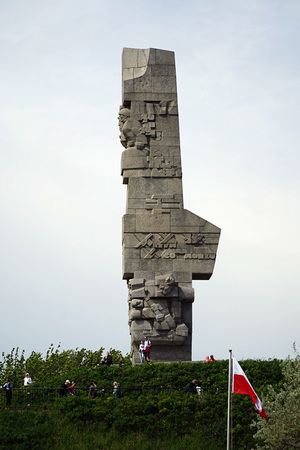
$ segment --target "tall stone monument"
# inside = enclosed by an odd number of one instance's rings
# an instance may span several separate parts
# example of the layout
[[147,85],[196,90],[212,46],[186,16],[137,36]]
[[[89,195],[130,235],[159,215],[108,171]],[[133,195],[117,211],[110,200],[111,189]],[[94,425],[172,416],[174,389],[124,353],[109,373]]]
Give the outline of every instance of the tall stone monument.
[[155,361],[191,361],[192,327],[192,304],[194,300],[194,291],[191,280],[208,280],[213,272],[220,233],[219,228],[184,208],[183,197],[176,80],[174,52],[156,49],[134,49],[124,48],[122,58],[122,105],[119,112],[120,140],[124,148],[121,161],[121,172],[124,184],[127,184],[127,198],[126,213],[123,217],[123,279],[127,280],[129,295],[129,323],[131,338],[131,355],[133,364],[140,361],[138,350],[140,342],[146,335],[152,342],[151,358]]

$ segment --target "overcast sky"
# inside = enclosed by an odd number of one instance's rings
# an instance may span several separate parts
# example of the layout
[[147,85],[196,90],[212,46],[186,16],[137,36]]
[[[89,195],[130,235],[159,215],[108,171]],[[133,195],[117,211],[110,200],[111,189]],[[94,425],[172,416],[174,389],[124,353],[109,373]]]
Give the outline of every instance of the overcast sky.
[[1,302],[0,351],[9,352],[13,347],[45,353],[51,343],[61,345],[63,349],[113,347],[127,353],[131,349],[127,319],[127,288],[122,276],[121,220],[125,210],[126,189],[120,175],[121,147],[117,119],[121,96],[121,55],[124,47],[174,50],[176,62],[185,208],[217,225],[222,231],[214,274],[210,281],[194,281],[195,299],[193,310],[193,360],[200,360],[212,352],[217,359],[226,359],[231,348],[236,358],[284,358],[291,354],[293,341],[299,344],[300,244],[299,146],[300,62],[299,58],[300,4],[299,0],[186,0],[145,1],[126,0],[2,0],[0,4],[0,153],[0,288]]

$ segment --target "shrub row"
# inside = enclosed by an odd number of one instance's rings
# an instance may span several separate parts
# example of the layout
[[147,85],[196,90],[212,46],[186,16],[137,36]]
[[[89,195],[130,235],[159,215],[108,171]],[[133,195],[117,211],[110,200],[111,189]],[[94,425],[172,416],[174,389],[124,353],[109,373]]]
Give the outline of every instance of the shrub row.
[[[0,435],[7,448],[25,448],[30,440],[30,448],[117,448],[120,443],[130,442],[131,448],[152,448],[175,448],[180,443],[184,447],[198,441],[198,446],[189,448],[221,449],[226,447],[228,361],[220,361],[204,363],[147,364],[131,366],[127,357],[123,358],[120,352],[114,351],[115,360],[123,361],[122,365],[108,367],[101,364],[103,349],[96,352],[89,352],[84,349],[80,350],[59,351],[52,348],[45,358],[34,353],[27,359],[14,353],[4,359],[0,368],[3,383],[8,376],[12,378],[15,386],[22,386],[24,372],[28,371],[35,381],[34,387],[57,388],[67,379],[75,380],[78,390],[81,394],[74,397],[60,398],[56,395],[42,405],[38,403],[38,410],[33,410],[32,405],[25,411],[16,405],[9,411],[2,409],[0,413]],[[257,419],[257,413],[250,398],[242,395],[235,395],[232,399],[232,432],[234,448],[254,448],[253,436],[255,429],[251,428],[251,423]],[[262,361],[247,360],[240,363],[259,396],[262,400],[269,384],[277,391],[282,387],[282,375],[280,361],[276,360]],[[90,378],[97,382],[98,392],[106,388],[106,394],[91,400],[84,393],[88,387]],[[195,377],[204,392],[203,398],[200,403],[198,396],[187,393],[188,386]],[[117,400],[112,394],[112,384],[115,380],[120,382],[122,397]],[[42,406],[47,407],[45,411],[39,410]]]

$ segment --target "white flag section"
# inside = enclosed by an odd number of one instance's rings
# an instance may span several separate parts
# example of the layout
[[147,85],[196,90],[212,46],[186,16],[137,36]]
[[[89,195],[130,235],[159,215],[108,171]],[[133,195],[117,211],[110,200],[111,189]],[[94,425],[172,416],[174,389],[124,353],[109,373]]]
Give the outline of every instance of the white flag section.
[[233,373],[232,392],[241,394],[250,395],[258,411],[261,416],[268,420],[268,417],[263,408],[260,400],[248,379],[243,370],[234,357],[233,359]]

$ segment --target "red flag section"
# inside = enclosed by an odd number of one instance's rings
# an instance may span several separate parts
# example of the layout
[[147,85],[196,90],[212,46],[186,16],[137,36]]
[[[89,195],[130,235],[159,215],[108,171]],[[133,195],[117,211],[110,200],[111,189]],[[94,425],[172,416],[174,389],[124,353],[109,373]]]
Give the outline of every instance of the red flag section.
[[249,381],[243,370],[237,361],[233,357],[233,377],[232,392],[235,393],[248,395],[252,398],[253,402],[258,410],[259,414],[267,420],[269,419],[263,408],[260,400]]

